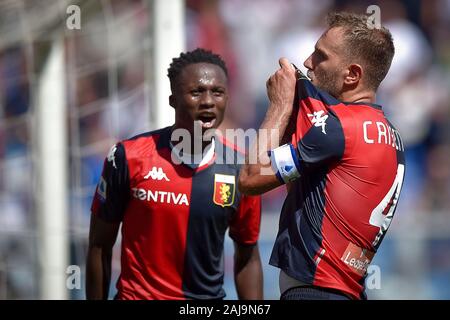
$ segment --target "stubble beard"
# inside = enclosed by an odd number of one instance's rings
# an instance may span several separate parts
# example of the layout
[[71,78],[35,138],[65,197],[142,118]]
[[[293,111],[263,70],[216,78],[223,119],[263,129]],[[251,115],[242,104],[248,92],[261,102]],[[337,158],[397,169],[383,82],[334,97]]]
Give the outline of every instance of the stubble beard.
[[328,93],[332,96],[336,98],[340,97],[340,90],[337,83],[336,78],[337,80],[337,72],[332,73],[330,72],[323,72],[315,73],[317,72],[314,73],[315,79],[314,84],[320,89]]

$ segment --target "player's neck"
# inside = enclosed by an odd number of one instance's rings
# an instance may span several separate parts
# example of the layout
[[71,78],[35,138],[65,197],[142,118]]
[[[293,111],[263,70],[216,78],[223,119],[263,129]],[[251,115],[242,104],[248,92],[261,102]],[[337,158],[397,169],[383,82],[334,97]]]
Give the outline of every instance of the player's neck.
[[339,98],[339,100],[346,102],[355,103],[375,103],[376,101],[376,95],[374,91],[368,90],[364,90],[366,91],[351,91],[343,92]]
[[[183,143],[187,138],[187,143],[191,142],[190,143],[190,151],[189,153],[193,155],[198,154],[204,154],[205,150],[211,146],[212,136],[205,136],[204,133],[197,132],[192,128],[188,128],[180,126],[175,123],[171,129],[172,134],[176,130],[181,129],[186,131],[183,131],[190,134],[186,137],[183,134],[182,139]],[[201,148],[198,147],[201,146]]]

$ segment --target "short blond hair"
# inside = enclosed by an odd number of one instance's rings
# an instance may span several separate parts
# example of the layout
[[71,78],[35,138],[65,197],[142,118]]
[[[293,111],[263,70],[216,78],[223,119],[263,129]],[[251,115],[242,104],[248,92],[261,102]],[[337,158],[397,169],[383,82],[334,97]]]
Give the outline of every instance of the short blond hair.
[[328,29],[342,27],[345,33],[344,38],[346,49],[346,58],[349,60],[356,58],[362,64],[366,71],[366,83],[372,90],[377,90],[380,84],[387,74],[389,70],[395,51],[392,35],[388,29],[384,27],[376,28],[370,28],[368,21],[368,16],[349,12],[334,12],[327,15]]

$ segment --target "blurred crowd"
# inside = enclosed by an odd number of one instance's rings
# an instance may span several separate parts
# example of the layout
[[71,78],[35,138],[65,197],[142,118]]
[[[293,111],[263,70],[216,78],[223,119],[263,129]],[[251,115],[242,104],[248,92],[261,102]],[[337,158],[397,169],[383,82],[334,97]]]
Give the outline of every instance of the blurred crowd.
[[[186,0],[186,49],[207,48],[222,55],[229,69],[231,98],[223,128],[259,128],[268,104],[265,88],[266,79],[278,68],[278,58],[284,55],[304,71],[303,62],[312,51],[315,43],[325,27],[326,12],[344,10],[366,13],[367,7],[374,4],[380,6],[382,24],[388,27],[393,35],[396,52],[390,72],[379,90],[378,102],[402,135],[406,149],[407,171],[399,206],[386,240],[386,249],[377,262],[395,284],[409,284],[402,297],[423,298],[450,298],[450,27],[450,0],[393,0],[379,1],[309,0]],[[114,142],[151,129],[151,89],[147,82],[151,64],[148,58],[151,46],[151,16],[147,1],[131,0],[82,1],[82,29],[74,32],[64,31],[69,135],[71,243],[71,263],[83,265],[84,261],[90,202],[107,151]],[[35,184],[33,136],[35,98],[38,86],[36,71],[46,44],[38,39],[0,49],[0,298],[38,298],[36,265],[38,260],[35,239],[36,218],[33,195]],[[278,215],[285,192],[279,189],[264,196],[263,220]],[[396,292],[387,285],[386,290],[372,294],[373,298],[392,298]],[[270,237],[263,233],[261,239],[268,242],[267,251],[271,249]],[[420,294],[406,290],[425,288]],[[268,285],[277,285],[278,279],[271,279]],[[73,298],[83,298],[80,293]]]

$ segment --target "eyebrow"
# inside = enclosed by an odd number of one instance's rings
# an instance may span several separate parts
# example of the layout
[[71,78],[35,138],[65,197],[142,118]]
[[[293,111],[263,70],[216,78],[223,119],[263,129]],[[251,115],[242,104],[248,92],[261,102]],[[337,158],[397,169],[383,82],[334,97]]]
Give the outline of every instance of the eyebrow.
[[227,86],[224,84],[216,84],[212,86],[203,84],[201,83],[191,84],[193,83],[188,83],[184,86],[188,89],[186,90],[191,90],[202,89],[202,90],[210,88],[213,90],[220,89],[227,89]]

